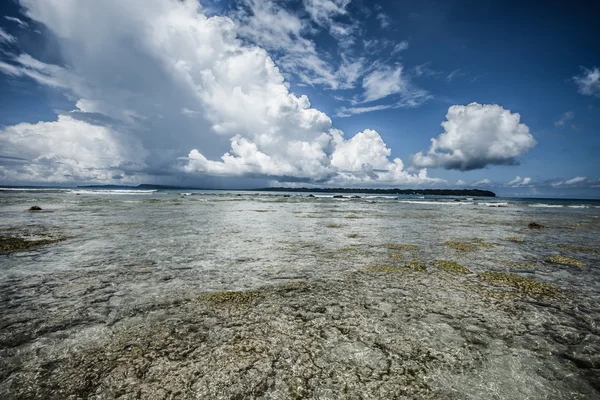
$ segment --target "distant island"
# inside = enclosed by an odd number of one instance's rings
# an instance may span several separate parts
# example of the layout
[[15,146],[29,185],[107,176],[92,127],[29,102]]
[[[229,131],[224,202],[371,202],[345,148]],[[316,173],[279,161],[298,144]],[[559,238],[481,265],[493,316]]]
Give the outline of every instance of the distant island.
[[[443,196],[460,196],[483,197],[496,197],[495,193],[487,190],[471,189],[397,189],[399,188],[385,189],[357,188],[305,188],[265,187],[267,188],[247,189],[239,189],[239,191],[287,192],[294,192],[333,193],[350,193],[371,194],[394,195],[420,195]],[[115,185],[95,185],[77,186],[77,188],[90,189],[127,189],[150,190],[227,190],[225,189],[212,189],[192,187],[169,186],[161,185],[141,184],[137,186]]]
[[360,188],[296,188],[274,187],[267,188],[255,189],[259,191],[282,192],[305,192],[328,193],[349,193],[372,194],[409,195],[423,195],[446,196],[462,196],[493,197],[497,196],[494,192],[476,189],[397,189],[382,189]]

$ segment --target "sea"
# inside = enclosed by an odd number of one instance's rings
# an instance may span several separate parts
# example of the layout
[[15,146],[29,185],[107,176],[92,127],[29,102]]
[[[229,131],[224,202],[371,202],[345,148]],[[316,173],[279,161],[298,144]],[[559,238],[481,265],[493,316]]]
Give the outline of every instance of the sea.
[[[152,384],[142,375],[114,377],[114,369],[101,370],[83,386],[59,385],[78,375],[59,371],[77,355],[96,347],[109,348],[117,336],[133,326],[141,329],[159,309],[181,322],[180,326],[192,325],[177,304],[221,293],[260,293],[303,284],[313,297],[319,290],[331,290],[330,297],[322,297],[323,306],[349,288],[367,303],[353,303],[352,295],[336,304],[347,313],[363,312],[366,304],[377,303],[378,311],[390,306],[388,314],[366,313],[357,330],[397,321],[386,328],[416,338],[410,349],[427,347],[443,355],[415,367],[415,378],[424,384],[409,392],[386,375],[370,376],[378,366],[363,367],[363,354],[382,351],[380,358],[400,365],[409,350],[380,344],[349,334],[335,343],[322,339],[320,371],[333,362],[326,354],[347,342],[356,347],[363,339],[367,347],[342,362],[369,378],[356,380],[355,393],[386,393],[397,398],[600,398],[600,200],[347,194],[335,199],[334,194],[290,192],[72,189],[60,188],[30,189],[0,188],[0,237],[17,239],[49,241],[46,245],[0,254],[0,390],[5,398],[111,398],[120,378],[140,390]],[[249,392],[249,386],[224,385],[223,399],[246,393],[249,398],[287,398],[291,396],[283,366],[266,381],[265,392]],[[324,386],[339,394],[341,386],[318,373],[300,382],[302,398],[352,398],[323,394]],[[183,382],[181,397],[166,393],[163,398],[190,398],[218,393],[207,376],[202,387]],[[289,303],[266,296],[261,316],[279,310],[272,318],[284,318]],[[456,262],[467,270],[459,276],[440,267],[439,260]],[[205,329],[209,342],[215,332],[239,329],[217,325]],[[463,359],[450,360],[452,353],[471,345]],[[335,327],[341,321],[324,312],[323,322]],[[216,318],[231,318],[243,327],[245,313]],[[168,368],[173,373],[190,366],[183,361]],[[299,291],[293,301],[302,303],[309,294]],[[540,289],[528,292],[531,281],[543,284]],[[239,382],[253,382],[240,369]],[[470,320],[470,307],[483,310]],[[227,357],[212,362],[230,364]],[[157,388],[167,389],[160,377]],[[383,392],[386,381],[392,392]],[[28,211],[38,205],[42,211]],[[368,386],[369,379],[380,386]]]

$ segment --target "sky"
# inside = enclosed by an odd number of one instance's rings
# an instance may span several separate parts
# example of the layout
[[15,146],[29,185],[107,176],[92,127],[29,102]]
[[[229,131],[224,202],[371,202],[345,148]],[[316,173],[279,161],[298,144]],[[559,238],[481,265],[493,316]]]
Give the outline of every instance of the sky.
[[479,188],[514,196],[600,197],[600,40],[600,4],[595,1],[484,1],[244,0],[8,0],[0,3],[0,185],[157,184],[221,188],[254,188],[266,186],[317,187]]

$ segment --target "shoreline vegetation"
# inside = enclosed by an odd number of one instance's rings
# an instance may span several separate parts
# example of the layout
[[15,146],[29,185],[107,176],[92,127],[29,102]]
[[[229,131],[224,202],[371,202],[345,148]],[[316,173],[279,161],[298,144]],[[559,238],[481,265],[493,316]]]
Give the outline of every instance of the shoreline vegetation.
[[[388,189],[374,188],[308,188],[264,187],[266,188],[246,189],[240,189],[235,191],[257,192],[255,191],[266,192],[319,193],[345,193],[399,195],[422,195],[445,196],[464,196],[487,197],[496,197],[495,193],[487,190],[473,189],[406,189],[392,188]],[[166,186],[162,185],[141,184],[137,186],[113,185],[87,185],[77,186],[77,188],[84,189],[135,189],[176,190],[230,190],[228,189],[212,189],[191,187]]]

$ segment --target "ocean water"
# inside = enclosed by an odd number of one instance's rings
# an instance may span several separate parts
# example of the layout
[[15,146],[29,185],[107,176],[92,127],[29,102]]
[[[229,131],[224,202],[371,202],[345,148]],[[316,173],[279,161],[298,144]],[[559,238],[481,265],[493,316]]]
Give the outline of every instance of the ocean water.
[[[0,190],[0,234],[4,237],[65,240],[26,251],[0,254],[1,370],[0,392],[9,398],[63,398],[68,391],[50,383],[75,377],[61,370],[74,357],[96,347],[109,348],[126,329],[143,329],[152,319],[185,321],[194,312],[176,304],[216,293],[269,291],[295,284],[308,286],[309,291],[298,293],[296,301],[313,301],[327,290],[337,307],[355,317],[361,334],[319,344],[324,365],[340,363],[363,374],[373,373],[380,358],[407,368],[402,355],[417,349],[441,354],[430,363],[423,361],[414,374],[423,385],[410,390],[385,378],[370,377],[376,387],[359,380],[355,393],[433,398],[600,398],[600,201],[497,198],[461,198],[422,196],[376,196],[359,194],[360,198],[334,199],[331,194],[283,193],[249,192],[57,189],[37,190]],[[336,385],[317,374],[299,384],[288,384],[285,367],[264,382],[265,390],[249,397],[288,398],[294,385],[302,387],[302,397],[344,398]],[[540,298],[521,291],[522,287],[482,280],[481,276],[490,270],[520,276],[559,288],[561,298]],[[115,398],[113,368],[87,379],[85,396],[78,385],[80,397]],[[386,337],[396,331],[413,338],[406,350],[380,350],[374,339],[359,350],[363,337]],[[181,399],[210,394],[218,379],[203,372],[203,385],[184,384]],[[269,296],[252,310],[263,309],[256,317],[293,310],[290,299],[274,300]],[[435,260],[456,261],[470,271],[460,277],[436,267]],[[580,266],[555,264],[548,260],[558,254],[578,260]],[[167,368],[164,377],[191,367],[183,361]],[[251,389],[234,386],[220,396],[227,399]],[[340,321],[326,311],[324,321],[341,332]],[[218,325],[207,328],[208,344],[213,334],[234,328]],[[151,387],[144,376],[133,379],[137,388]],[[457,250],[447,242],[458,242],[473,246],[467,251]],[[227,314],[243,326],[247,314]],[[358,319],[355,314],[371,307],[376,310]],[[406,266],[408,273],[394,274],[396,266]],[[546,228],[530,229],[527,224],[536,221]],[[26,211],[34,204],[43,207],[41,212]],[[379,334],[367,332],[375,326],[384,327]],[[177,398],[175,389],[162,397]],[[243,330],[246,340],[254,340],[252,334]],[[205,323],[200,319],[179,326]],[[24,381],[36,389],[23,389]],[[353,297],[367,299],[355,304]],[[340,359],[330,359],[340,350]]]

